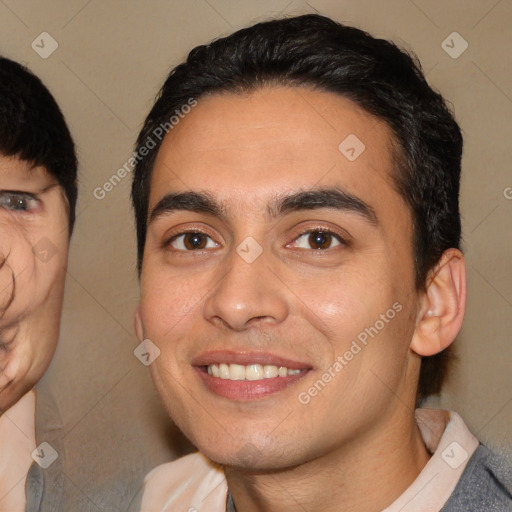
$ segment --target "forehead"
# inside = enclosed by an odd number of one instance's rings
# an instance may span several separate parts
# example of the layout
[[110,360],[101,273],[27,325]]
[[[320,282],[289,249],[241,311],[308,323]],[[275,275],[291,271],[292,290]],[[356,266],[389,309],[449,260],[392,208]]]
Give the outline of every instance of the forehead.
[[335,186],[340,187],[376,206],[384,202],[406,208],[392,185],[391,174],[393,170],[393,135],[387,124],[371,115],[349,100],[336,94],[295,87],[266,87],[247,94],[224,93],[211,95],[200,99],[197,105],[165,137],[155,163],[150,191],[150,209],[168,192],[207,191],[238,208],[259,208],[273,196],[301,189]]
[[41,166],[33,166],[30,163],[15,156],[5,156],[0,153],[0,189],[18,189],[23,190],[28,187],[38,189],[46,186],[51,182],[56,182],[57,180]]

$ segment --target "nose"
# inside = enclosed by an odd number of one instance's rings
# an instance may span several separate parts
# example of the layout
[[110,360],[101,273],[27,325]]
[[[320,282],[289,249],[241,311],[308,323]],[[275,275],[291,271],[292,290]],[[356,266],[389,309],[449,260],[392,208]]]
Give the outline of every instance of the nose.
[[289,299],[287,295],[287,289],[276,274],[269,266],[265,252],[252,262],[245,261],[237,252],[233,251],[226,263],[226,272],[208,296],[204,304],[204,314],[207,320],[213,323],[219,324],[232,330],[241,331],[263,324],[268,325],[277,325],[284,321],[289,313]]

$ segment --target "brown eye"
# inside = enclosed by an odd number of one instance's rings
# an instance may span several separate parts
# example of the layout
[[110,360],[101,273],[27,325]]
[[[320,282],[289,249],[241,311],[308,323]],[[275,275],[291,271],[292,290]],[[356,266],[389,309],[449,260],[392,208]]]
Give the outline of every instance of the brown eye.
[[313,249],[328,249],[331,245],[333,237],[332,234],[324,232],[318,231],[317,232],[313,232],[309,234],[308,241],[310,245]]
[[336,234],[328,231],[316,230],[314,231],[309,231],[301,235],[294,241],[293,246],[302,249],[325,250],[331,249],[345,242]]
[[206,247],[206,238],[204,235],[197,233],[189,233],[184,236],[184,244],[186,248],[190,250],[197,249],[202,249]]
[[183,251],[189,251],[205,249],[210,248],[218,246],[210,237],[202,233],[198,232],[189,232],[187,233],[183,233],[174,237],[170,242],[170,245],[175,249]]

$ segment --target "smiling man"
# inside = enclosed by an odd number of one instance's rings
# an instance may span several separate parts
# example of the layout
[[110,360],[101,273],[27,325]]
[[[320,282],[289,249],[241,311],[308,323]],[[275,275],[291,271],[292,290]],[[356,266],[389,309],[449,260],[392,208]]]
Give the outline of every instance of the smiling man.
[[132,193],[137,223],[141,295],[136,321],[137,336],[156,357],[150,368],[155,385],[173,420],[201,452],[155,469],[146,479],[142,511],[383,511],[512,510],[507,468],[470,433],[459,416],[453,412],[414,408],[427,396],[438,393],[449,369],[450,347],[461,327],[466,302],[466,270],[459,244],[461,227],[458,204],[462,136],[443,100],[427,84],[416,62],[392,44],[320,16],[309,15],[259,24],[193,50],[186,61],[171,72],[138,138],[139,154],[170,116],[193,100],[195,104],[137,164]]
[[[62,114],[51,94],[36,76],[20,65],[6,58],[0,58],[0,511],[38,510],[44,487],[40,466],[35,465],[30,453],[36,448],[35,416],[36,394],[32,389],[48,368],[57,345],[64,289],[69,241],[75,218],[77,164],[72,139]],[[26,475],[31,465],[30,478]]]

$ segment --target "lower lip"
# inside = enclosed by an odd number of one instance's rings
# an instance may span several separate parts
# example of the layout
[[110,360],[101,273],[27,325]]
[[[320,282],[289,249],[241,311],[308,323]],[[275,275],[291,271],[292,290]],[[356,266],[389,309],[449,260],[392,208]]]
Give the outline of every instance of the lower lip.
[[210,391],[220,396],[230,399],[240,401],[249,401],[261,399],[287,388],[303,378],[308,373],[308,369],[298,374],[252,381],[246,380],[235,380],[223,379],[211,376],[202,368],[196,368],[196,370],[203,382]]

